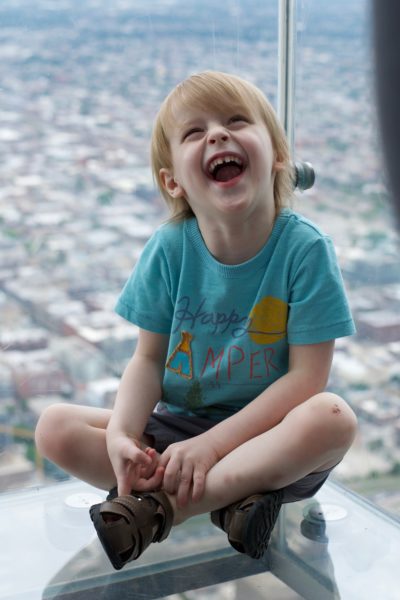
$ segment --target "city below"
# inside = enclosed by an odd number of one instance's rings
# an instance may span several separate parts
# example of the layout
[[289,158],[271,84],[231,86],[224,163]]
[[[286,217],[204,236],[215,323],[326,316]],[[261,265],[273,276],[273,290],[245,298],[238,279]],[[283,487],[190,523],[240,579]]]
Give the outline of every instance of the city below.
[[[148,237],[168,215],[153,182],[149,166],[149,142],[153,118],[163,98],[175,84],[193,72],[211,68],[237,73],[259,85],[275,104],[276,98],[277,50],[276,2],[237,2],[225,7],[224,15],[216,15],[210,1],[199,3],[175,0],[131,3],[120,0],[105,8],[100,0],[87,2],[60,1],[55,10],[48,1],[39,0],[31,10],[27,1],[3,2],[0,11],[0,67],[2,86],[0,109],[0,491],[47,483],[66,476],[35,453],[34,430],[39,414],[51,403],[68,402],[112,408],[120,376],[135,347],[137,329],[114,314],[114,304]],[[317,176],[315,188],[296,197],[294,207],[330,234],[334,240],[358,334],[338,340],[329,387],[349,401],[359,418],[359,432],[354,446],[335,472],[335,478],[400,517],[400,285],[399,240],[391,219],[379,149],[366,20],[367,0],[357,0],[347,12],[342,1],[330,3],[311,1],[299,14],[296,83],[296,159],[313,162]]]

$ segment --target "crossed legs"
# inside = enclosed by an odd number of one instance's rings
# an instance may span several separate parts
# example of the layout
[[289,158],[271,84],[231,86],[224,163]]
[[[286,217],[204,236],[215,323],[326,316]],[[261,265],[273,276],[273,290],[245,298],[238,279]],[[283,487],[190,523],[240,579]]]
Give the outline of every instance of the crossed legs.
[[[174,524],[180,523],[192,516],[218,509],[252,494],[279,489],[292,483],[312,472],[322,471],[334,466],[341,460],[351,445],[356,431],[356,417],[348,405],[336,395],[325,392],[311,398],[295,408],[275,427],[238,447],[216,464],[207,474],[205,492],[202,499],[196,503],[191,502],[183,508],[177,507],[174,496],[169,496],[174,514]],[[105,431],[111,415],[110,410],[64,404],[52,406],[43,413],[36,428],[36,444],[40,453],[72,475],[97,487],[108,490],[117,484],[107,451]]]

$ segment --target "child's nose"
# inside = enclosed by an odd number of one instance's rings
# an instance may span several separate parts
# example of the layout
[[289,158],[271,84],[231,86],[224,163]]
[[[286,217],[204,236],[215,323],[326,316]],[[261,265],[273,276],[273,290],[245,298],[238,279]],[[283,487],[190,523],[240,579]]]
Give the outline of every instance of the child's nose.
[[208,137],[208,141],[210,144],[214,144],[220,142],[225,142],[229,139],[229,135],[227,131],[224,127],[220,126],[216,126],[209,131]]

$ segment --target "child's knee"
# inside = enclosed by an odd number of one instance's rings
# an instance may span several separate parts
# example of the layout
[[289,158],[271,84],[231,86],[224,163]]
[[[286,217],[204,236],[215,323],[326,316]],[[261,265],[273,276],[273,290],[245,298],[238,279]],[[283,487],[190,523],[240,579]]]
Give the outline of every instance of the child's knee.
[[357,432],[357,420],[355,414],[347,403],[340,397],[335,394],[327,392],[323,392],[316,395],[299,405],[292,411],[292,415],[287,415],[293,416],[295,429],[308,444],[320,448],[325,451],[327,449],[343,449],[345,452],[351,445]]
[[54,459],[62,452],[65,445],[66,439],[65,431],[68,420],[67,414],[68,406],[63,404],[57,404],[49,407],[42,413],[37,424],[35,432],[35,441],[38,452],[43,456],[50,459]]
[[323,392],[310,399],[310,411],[312,416],[311,421],[312,423],[320,433],[330,440],[333,445],[337,447],[350,447],[355,437],[357,430],[357,419],[355,414],[351,408],[342,398],[335,394],[327,392]]

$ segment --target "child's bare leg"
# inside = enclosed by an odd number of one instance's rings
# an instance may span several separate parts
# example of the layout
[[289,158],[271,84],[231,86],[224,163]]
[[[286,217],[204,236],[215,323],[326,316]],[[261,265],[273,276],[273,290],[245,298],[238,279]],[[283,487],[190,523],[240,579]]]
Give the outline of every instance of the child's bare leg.
[[105,431],[112,413],[111,410],[66,404],[59,404],[49,407],[40,418],[36,430],[36,445],[39,452],[44,456],[72,475],[97,487],[108,490],[116,485],[116,478],[107,452]]
[[[294,409],[276,427],[238,447],[211,468],[207,475],[204,495],[198,503],[189,502],[184,508],[177,505],[176,496],[161,492],[120,497],[114,501],[94,505],[91,509],[91,517],[103,546],[114,567],[118,569],[131,560],[138,558],[151,542],[164,540],[173,524],[177,525],[193,515],[215,511],[251,495],[270,492],[285,487],[310,473],[327,469],[339,462],[350,446],[355,435],[356,421],[354,414],[343,400],[332,394],[325,393],[315,396]],[[235,548],[257,559],[265,552],[281,503],[279,493],[259,497],[248,514],[249,518],[243,517],[243,511],[239,523],[235,512],[236,524],[231,531],[231,512],[227,522],[225,516],[214,513],[217,524],[228,533],[228,539]],[[131,524],[131,519],[135,519],[135,528]],[[131,543],[126,543],[127,532]]]
[[247,442],[227,455],[208,472],[204,496],[198,503],[189,503],[185,508],[178,508],[174,496],[169,496],[175,512],[174,524],[178,524],[193,515],[212,511],[221,508],[252,494],[270,491],[284,487],[313,472],[322,471],[336,465],[343,457],[351,445],[356,432],[356,419],[352,409],[340,398],[330,393],[321,393],[305,402],[290,412],[281,423],[269,431]]
[[110,410],[65,404],[58,404],[50,407],[42,414],[37,425],[35,436],[37,449],[44,456],[72,475],[97,487],[104,489],[109,489],[115,485],[115,476],[109,459],[106,445],[105,430],[111,416]]

